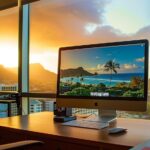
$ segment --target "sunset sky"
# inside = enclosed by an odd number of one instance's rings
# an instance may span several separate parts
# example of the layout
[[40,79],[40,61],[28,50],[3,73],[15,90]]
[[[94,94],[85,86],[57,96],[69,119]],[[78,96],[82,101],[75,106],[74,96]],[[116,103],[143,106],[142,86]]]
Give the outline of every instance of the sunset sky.
[[[30,63],[39,63],[43,65],[47,69],[54,72],[57,72],[58,48],[64,46],[87,44],[99,43],[117,41],[136,39],[150,39],[150,21],[149,17],[150,11],[150,0],[83,0],[42,0],[31,4],[31,8],[30,41]],[[0,11],[0,16],[0,64],[2,64],[6,67],[12,67],[17,66],[17,53],[18,21],[17,8],[13,8],[9,10]]]

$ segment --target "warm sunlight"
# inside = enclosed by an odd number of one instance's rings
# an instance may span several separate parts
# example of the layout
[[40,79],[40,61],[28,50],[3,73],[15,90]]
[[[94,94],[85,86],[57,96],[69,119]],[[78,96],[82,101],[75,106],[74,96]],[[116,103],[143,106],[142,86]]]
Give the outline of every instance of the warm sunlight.
[[18,66],[18,47],[16,42],[10,41],[5,42],[7,41],[0,41],[0,64],[4,65],[6,67],[14,67]]
[[39,63],[46,69],[51,71],[55,73],[57,73],[57,68],[58,62],[57,64],[58,60],[58,52],[56,51],[43,51],[45,52],[36,53],[38,54],[33,53],[31,54],[30,59],[30,64],[35,63]]

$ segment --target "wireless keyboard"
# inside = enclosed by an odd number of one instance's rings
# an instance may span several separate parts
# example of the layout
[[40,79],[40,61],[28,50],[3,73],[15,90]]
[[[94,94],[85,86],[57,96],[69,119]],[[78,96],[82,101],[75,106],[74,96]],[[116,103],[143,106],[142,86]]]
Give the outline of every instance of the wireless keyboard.
[[100,122],[96,121],[98,122],[94,121],[91,121],[87,120],[89,121],[85,120],[72,120],[74,121],[71,121],[67,122],[61,124],[63,125],[70,126],[84,128],[95,129],[99,130],[100,129],[105,128],[109,126],[109,123]]

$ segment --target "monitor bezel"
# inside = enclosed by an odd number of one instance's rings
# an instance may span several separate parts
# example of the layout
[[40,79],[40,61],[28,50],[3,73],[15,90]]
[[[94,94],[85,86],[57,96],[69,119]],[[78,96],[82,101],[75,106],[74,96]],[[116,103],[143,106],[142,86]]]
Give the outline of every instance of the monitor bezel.
[[[59,48],[59,52],[58,67],[57,85],[57,91],[56,96],[58,99],[62,98],[76,100],[74,99],[93,100],[117,100],[134,101],[147,101],[148,95],[148,55],[148,47],[149,43],[147,39],[141,39],[141,40],[123,41],[107,43],[93,44],[87,45],[73,46],[63,47]],[[99,47],[119,46],[120,45],[129,45],[131,44],[143,44],[145,45],[145,49],[144,54],[145,54],[144,65],[144,97],[106,97],[100,96],[102,97],[90,96],[69,96],[61,95],[59,94],[60,82],[61,59],[61,53],[62,51],[71,50],[82,49],[86,48]]]

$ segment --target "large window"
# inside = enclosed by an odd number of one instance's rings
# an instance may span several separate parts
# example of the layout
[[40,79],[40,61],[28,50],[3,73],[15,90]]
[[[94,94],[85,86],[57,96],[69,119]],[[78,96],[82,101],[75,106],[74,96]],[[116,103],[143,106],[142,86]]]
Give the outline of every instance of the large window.
[[[31,4],[31,21],[30,56],[30,92],[55,92],[56,86],[57,65],[58,55],[58,48],[63,46],[78,45],[97,43],[103,43],[115,41],[119,41],[141,39],[146,39],[150,40],[150,22],[149,18],[150,10],[150,2],[147,0],[139,1],[141,0],[132,0],[134,1],[126,0],[127,1],[121,0],[100,0],[60,0],[54,1],[56,0],[45,0]],[[122,112],[118,112],[118,116],[131,117],[141,117],[149,118],[149,112],[150,108],[148,108],[148,112],[144,114],[138,113]],[[133,70],[134,64],[126,64],[127,67]]]
[[[76,0],[43,0],[31,4],[30,19],[30,36],[29,69],[29,92],[40,93],[46,94],[47,93],[56,93],[58,51],[59,47],[77,45],[100,43],[105,43],[115,41],[120,41],[136,39],[150,39],[150,22],[149,18],[150,10],[150,1],[146,0],[125,0]],[[17,75],[18,54],[17,43],[18,30],[17,9],[12,7],[11,9],[0,12],[0,50],[1,54],[0,59],[0,71],[1,75],[0,80],[0,90],[6,90],[10,88],[14,89],[18,86]],[[125,116],[133,116],[133,113],[121,112]],[[125,65],[131,69],[135,66],[129,63]],[[24,71],[24,77],[28,77],[28,72]],[[30,98],[30,102],[35,101],[37,102],[37,99]],[[41,103],[42,94],[38,100]],[[28,64],[25,64],[27,69],[28,71]],[[27,89],[22,92],[28,92],[28,89]],[[149,113],[147,112],[144,117]]]
[[18,83],[18,73],[17,69],[18,63],[18,14],[17,7],[9,9],[1,11],[0,12],[0,91],[17,91]]
[[[132,2],[129,0],[124,1],[116,0],[111,1],[107,0],[100,0],[102,1],[94,0],[53,0],[45,0],[31,4],[31,23],[30,58],[30,91],[37,92],[51,92],[55,91],[56,79],[54,79],[57,73],[57,66],[58,48],[64,46],[98,43],[117,41],[136,39],[150,39],[150,23],[148,13],[149,15],[149,4],[150,2],[146,0],[140,1],[133,0]],[[127,64],[131,67],[133,65]]]
[[[17,7],[15,7],[13,8],[1,11],[0,12],[0,92],[17,91],[18,89],[18,45],[18,11]],[[9,110],[8,104],[4,103],[0,103],[0,117],[7,117],[8,115],[8,108]],[[16,107],[16,103],[12,103],[11,106],[11,113],[12,115],[16,115],[17,113]],[[4,95],[1,95],[0,98],[1,100],[7,99],[8,96]]]

